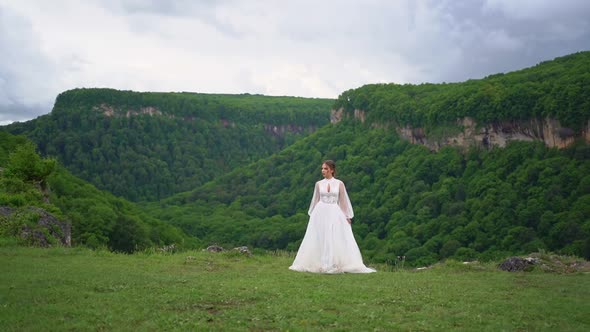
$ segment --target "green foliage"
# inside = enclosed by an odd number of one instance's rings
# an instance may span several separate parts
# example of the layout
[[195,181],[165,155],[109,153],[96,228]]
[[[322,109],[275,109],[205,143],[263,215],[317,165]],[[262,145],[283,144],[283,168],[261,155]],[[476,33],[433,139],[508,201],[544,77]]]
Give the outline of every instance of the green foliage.
[[[8,237],[16,239],[16,240],[19,245],[31,246],[48,246],[59,245],[59,240],[55,238],[51,231],[57,231],[54,229],[50,230],[47,228],[38,224],[40,216],[38,212],[27,208],[20,208],[9,216],[0,216],[0,237]],[[47,243],[39,242],[42,241]]]
[[43,205],[47,194],[46,189],[46,181],[55,168],[55,160],[51,159],[43,159],[37,154],[34,144],[25,138],[4,133],[0,133],[0,206],[22,207],[28,205]]
[[279,153],[231,172],[189,193],[180,194],[145,207],[151,214],[178,226],[208,243],[228,246],[247,245],[269,249],[297,249],[305,231],[307,220],[306,214],[315,181],[319,180],[321,160],[330,158],[337,160],[337,176],[345,182],[355,210],[353,229],[366,260],[374,262],[393,262],[397,256],[405,256],[409,266],[428,265],[448,257],[460,260],[492,260],[512,254],[523,254],[544,249],[588,258],[589,218],[590,204],[584,180],[590,172],[590,159],[577,150],[586,150],[586,145],[580,144],[564,150],[545,148],[542,143],[515,142],[502,149],[468,151],[465,155],[459,149],[445,148],[434,154],[422,146],[407,143],[390,130],[374,128],[352,121],[345,121],[336,125],[324,127],[311,136],[298,141]]
[[479,123],[490,123],[496,121],[529,119],[550,117],[558,119],[564,126],[579,130],[589,121],[590,97],[590,51],[572,54],[541,63],[536,66],[507,74],[497,74],[482,79],[450,84],[422,84],[418,85],[378,84],[371,84],[343,92],[334,104],[335,109],[341,108],[351,117],[355,109],[366,111],[366,121],[370,123],[408,125],[415,127],[424,127],[436,133],[443,126],[451,126],[464,117],[472,117]]
[[18,146],[26,144],[29,140],[23,136],[16,136],[0,130],[0,167],[4,168],[8,163],[10,156],[10,152],[14,151],[16,148]]
[[26,143],[18,146],[14,152],[10,154],[9,160],[6,168],[4,171],[7,177],[14,177],[27,182],[38,183],[43,186],[47,178],[55,168],[55,160],[51,159],[43,159],[37,154],[35,145],[31,142]]
[[24,225],[25,226],[35,226],[39,216],[31,213],[16,213],[10,216],[0,216],[0,236],[7,237],[18,237]]
[[72,223],[72,244],[83,244],[93,248],[107,247],[112,250],[126,252],[131,252],[144,249],[151,246],[161,246],[173,244],[183,248],[192,248],[200,244],[198,240],[185,234],[181,231],[145,213],[134,204],[104,191],[99,190],[93,186],[75,177],[62,168],[58,168],[54,175],[49,178],[49,184],[52,190],[51,201],[60,208]]
[[[400,139],[388,124],[422,126],[428,134],[439,138],[459,131],[455,120],[471,116],[481,123],[551,117],[576,130],[588,123],[588,91],[590,51],[551,60],[528,69],[455,84],[396,85],[390,84],[369,85],[344,92],[333,105],[348,114],[337,125],[327,125],[328,100],[242,95],[227,95],[139,93],[106,89],[77,89],[60,94],[51,114],[23,124],[10,125],[6,130],[31,136],[44,154],[57,156],[74,173],[118,195],[142,201],[141,208],[88,185],[59,168],[46,179],[52,188],[52,202],[74,223],[74,241],[92,247],[126,251],[181,242],[230,246],[247,245],[264,249],[297,250],[306,228],[307,210],[314,182],[320,178],[319,166],[324,158],[337,160],[338,176],[345,182],[355,210],[353,230],[367,261],[375,262],[395,262],[397,257],[407,257],[408,266],[429,265],[440,259],[471,260],[494,260],[508,255],[528,253],[539,249],[590,258],[590,146],[581,141],[564,150],[550,149],[539,143],[515,142],[502,149],[485,150],[476,147],[466,151],[446,147],[435,153]],[[0,202],[23,207],[29,200],[42,200],[23,175],[1,182]],[[354,110],[366,111],[365,123],[352,120]],[[277,129],[294,124],[298,129],[287,135]],[[183,238],[183,231],[203,241]],[[0,161],[10,160],[0,154]]]
[[[24,227],[36,232],[46,232],[46,229],[37,225],[39,215],[27,208],[32,206],[39,207],[72,224],[72,245],[85,245],[92,248],[106,247],[114,251],[131,252],[153,246],[160,246],[174,244],[180,248],[192,248],[199,245],[198,241],[173,226],[162,222],[144,213],[134,204],[98,189],[72,175],[52,159],[43,159],[36,153],[33,143],[16,136],[0,133],[4,140],[0,142],[0,159],[5,161],[0,167],[5,167],[0,173],[0,206],[7,206],[20,209],[8,217],[2,217],[0,228],[0,235],[19,238]],[[22,244],[34,245],[35,237],[24,237]],[[45,237],[51,241],[50,233]]]
[[330,107],[334,100],[288,97],[274,97],[255,95],[232,95],[181,93],[144,93],[106,89],[74,89],[60,94],[51,113],[28,122],[9,125],[2,129],[19,134],[24,134],[37,143],[41,155],[54,156],[72,173],[100,188],[133,201],[152,201],[199,186],[219,175],[279,151],[299,138],[309,134],[319,127],[328,123]]

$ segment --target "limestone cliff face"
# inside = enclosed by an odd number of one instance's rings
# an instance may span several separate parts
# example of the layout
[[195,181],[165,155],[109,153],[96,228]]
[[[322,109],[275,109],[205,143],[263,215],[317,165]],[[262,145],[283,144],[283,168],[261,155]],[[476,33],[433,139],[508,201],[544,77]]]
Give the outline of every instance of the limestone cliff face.
[[[154,107],[143,107],[138,110],[122,110],[107,104],[103,103],[98,106],[93,107],[94,111],[102,113],[107,117],[126,117],[128,118],[134,116],[146,115],[153,116],[163,116],[174,119],[178,118],[173,115],[163,113],[162,111]],[[311,133],[315,132],[317,130],[317,126],[310,125],[308,126],[304,126],[297,124],[286,124],[280,125],[266,124],[262,124],[265,131],[270,134],[277,136],[283,136],[288,133],[294,134]],[[227,119],[222,118],[218,122],[225,128],[236,128],[236,123]],[[183,117],[182,121],[195,121],[196,117]]]
[[[266,132],[275,136],[281,137],[288,133],[293,134],[313,133],[317,130],[317,126],[306,126],[295,124],[285,124],[281,125],[269,124],[262,124],[262,126]],[[233,128],[237,127],[236,126],[235,122],[224,119],[221,119],[221,125],[225,128],[229,127]]]
[[[590,144],[590,119],[581,130],[577,132],[570,128],[563,127],[558,120],[550,118],[537,118],[526,120],[503,121],[484,124],[478,123],[472,118],[466,117],[456,121],[458,130],[452,133],[433,136],[428,134],[423,128],[407,126],[401,126],[390,124],[372,124],[373,127],[381,127],[392,128],[402,137],[415,144],[422,144],[435,151],[444,146],[454,146],[467,147],[471,146],[496,147],[504,147],[509,141],[543,141],[546,146],[551,147],[564,148],[570,145],[577,139],[581,139]],[[331,123],[338,123],[344,115],[343,110],[332,110]],[[356,120],[365,122],[365,111],[355,110],[353,115]]]
[[266,132],[270,133],[276,136],[283,136],[287,133],[297,134],[308,133],[312,133],[317,130],[317,126],[306,126],[290,124],[286,125],[279,125],[263,124],[264,128]]
[[577,133],[570,128],[563,127],[558,120],[549,118],[495,122],[486,124],[478,124],[474,119],[466,117],[457,121],[462,131],[454,135],[450,135],[437,138],[432,138],[425,134],[423,128],[401,127],[397,127],[396,130],[400,135],[414,143],[422,144],[428,147],[432,150],[437,150],[442,147],[447,145],[464,147],[475,146],[481,146],[489,148],[494,147],[504,147],[509,141],[542,141],[546,146],[551,147],[564,148],[570,145],[578,138],[583,138],[586,142],[590,142],[590,121],[582,131]]
[[104,103],[100,104],[102,105],[93,108],[93,110],[99,112],[103,113],[106,117],[120,116],[124,116],[128,118],[132,116],[143,115],[158,116],[162,116],[162,112],[154,107],[143,107],[138,110],[133,110],[117,111],[114,107]]
[[[330,120],[333,124],[341,121],[343,117],[347,116],[346,115],[343,108],[339,108],[341,109],[331,111]],[[366,118],[366,111],[357,109],[353,110],[353,115],[354,119],[360,121],[364,123]]]

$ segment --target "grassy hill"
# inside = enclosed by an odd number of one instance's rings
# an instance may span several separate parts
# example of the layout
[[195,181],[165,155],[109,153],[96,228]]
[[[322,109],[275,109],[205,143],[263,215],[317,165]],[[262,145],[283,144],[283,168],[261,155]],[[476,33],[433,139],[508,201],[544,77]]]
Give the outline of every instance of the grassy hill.
[[221,330],[225,331],[264,330],[333,330],[337,331],[448,330],[490,331],[509,330],[545,331],[587,331],[590,327],[590,275],[586,272],[566,274],[548,273],[539,270],[527,273],[511,273],[496,270],[495,264],[464,264],[452,261],[419,271],[380,266],[377,273],[366,275],[322,275],[293,272],[287,269],[294,258],[280,253],[245,256],[235,253],[186,252],[181,254],[165,254],[150,252],[127,255],[76,248],[57,248],[45,249],[17,247],[3,239],[0,243],[0,264],[3,268],[0,278],[0,323],[4,331],[47,330]]

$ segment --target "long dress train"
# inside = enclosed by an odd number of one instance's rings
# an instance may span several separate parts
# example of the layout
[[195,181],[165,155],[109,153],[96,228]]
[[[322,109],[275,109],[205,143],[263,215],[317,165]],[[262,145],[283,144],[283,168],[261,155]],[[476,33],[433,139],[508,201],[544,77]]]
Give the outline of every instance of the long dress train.
[[304,272],[327,273],[368,273],[377,271],[364,265],[360,251],[353,234],[351,226],[346,219],[353,219],[353,210],[343,182],[334,178],[321,180],[316,183],[313,196],[308,213],[310,217],[306,232],[294,261],[288,269]]

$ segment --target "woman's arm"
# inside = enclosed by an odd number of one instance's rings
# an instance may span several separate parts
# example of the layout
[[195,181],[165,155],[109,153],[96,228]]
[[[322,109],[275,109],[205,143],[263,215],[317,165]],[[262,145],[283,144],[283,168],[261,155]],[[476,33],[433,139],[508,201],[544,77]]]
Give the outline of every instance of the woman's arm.
[[319,187],[319,182],[316,182],[313,195],[312,198],[308,212],[308,215],[312,215],[311,214],[316,205],[319,202],[320,198]]
[[354,215],[353,209],[344,184],[342,181],[339,181],[339,203],[338,201],[339,206],[349,222],[350,223],[351,223],[351,219],[355,216]]

